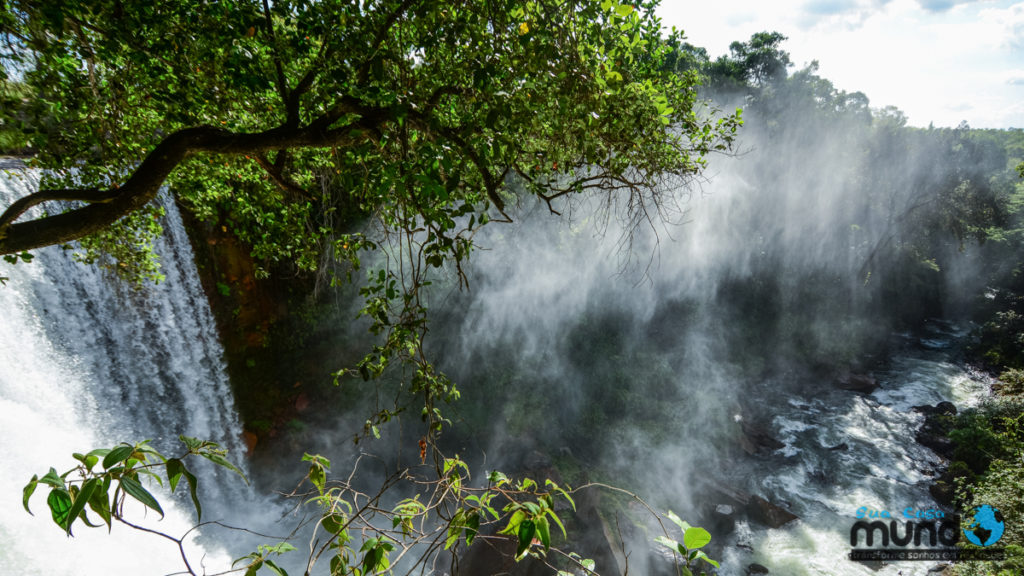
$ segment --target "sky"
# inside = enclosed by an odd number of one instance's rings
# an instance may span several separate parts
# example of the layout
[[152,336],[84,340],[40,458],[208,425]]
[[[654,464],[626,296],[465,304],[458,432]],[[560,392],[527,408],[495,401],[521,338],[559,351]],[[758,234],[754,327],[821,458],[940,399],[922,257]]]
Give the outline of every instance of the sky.
[[864,92],[874,107],[895,106],[907,115],[910,126],[952,127],[965,120],[974,128],[1024,128],[1024,0],[773,0],[663,0],[658,12],[665,27],[682,29],[690,43],[707,49],[712,58],[729,53],[728,45],[735,40],[748,40],[755,31],[779,31],[789,38],[781,47],[790,53],[794,71],[817,59],[820,75],[842,90]]

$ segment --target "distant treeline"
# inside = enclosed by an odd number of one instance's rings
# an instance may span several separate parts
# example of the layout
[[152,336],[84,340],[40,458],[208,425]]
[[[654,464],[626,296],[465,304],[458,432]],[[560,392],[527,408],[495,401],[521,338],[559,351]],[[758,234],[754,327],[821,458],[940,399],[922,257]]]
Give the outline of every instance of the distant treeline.
[[[762,193],[793,186],[817,186],[834,206],[828,214],[830,229],[843,232],[826,238],[806,236],[803,241],[830,243],[832,254],[845,249],[861,283],[878,285],[870,298],[876,311],[906,327],[930,316],[964,315],[984,325],[976,353],[993,370],[1024,367],[1024,279],[1022,275],[1024,136],[1023,129],[971,129],[965,121],[955,128],[909,128],[905,115],[895,107],[872,108],[866,94],[840,90],[817,74],[817,61],[795,72],[789,54],[780,47],[787,38],[778,32],[759,32],[744,42],[732,42],[729,54],[712,59],[704,49],[672,37],[675,52],[669,63],[680,73],[695,72],[701,76],[706,95],[723,107],[743,107],[750,147],[763,150],[752,162],[740,162],[740,168]],[[777,211],[768,217],[782,218],[787,215]]]

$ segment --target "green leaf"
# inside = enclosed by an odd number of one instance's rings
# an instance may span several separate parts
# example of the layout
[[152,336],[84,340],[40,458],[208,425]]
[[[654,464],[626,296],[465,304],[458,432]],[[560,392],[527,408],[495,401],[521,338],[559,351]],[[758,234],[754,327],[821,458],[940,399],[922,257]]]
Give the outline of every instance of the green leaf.
[[632,5],[626,4],[620,4],[616,9],[617,15],[621,17],[625,17],[632,13],[634,9]]
[[204,451],[199,453],[199,455],[211,461],[236,473],[248,484],[248,480],[242,471],[220,454],[215,452],[210,452]]
[[475,538],[479,531],[480,515],[478,511],[473,511],[468,516],[466,522],[465,533],[466,545],[470,546]]
[[[369,549],[364,556],[362,565],[364,574],[369,574],[376,570],[384,556],[384,549],[376,545]],[[376,543],[376,539],[373,539]]]
[[312,455],[308,453],[304,453],[302,460],[304,462],[312,462],[317,464],[321,466],[326,469],[330,469],[331,465],[330,460],[318,454]]
[[40,478],[38,482],[46,484],[54,488],[61,489],[65,488],[64,480],[57,473],[55,469],[51,467],[47,474]]
[[465,509],[459,508],[449,524],[444,549],[447,550],[457,543],[460,533],[461,533],[465,523]]
[[323,468],[317,464],[310,465],[309,476],[310,480],[321,494],[323,494],[326,481],[326,474]]
[[172,458],[167,460],[166,465],[166,471],[172,494],[176,489],[176,487],[185,469],[184,464],[178,458]]
[[721,568],[718,562],[708,557],[704,551],[698,549],[697,553],[696,558],[704,561],[710,564],[716,568]]
[[331,534],[338,535],[346,525],[347,519],[343,514],[334,514],[328,514],[323,516],[321,523],[324,529]]
[[550,547],[551,540],[550,535],[550,527],[547,518],[542,516],[536,520],[536,525],[537,529],[536,531],[538,539],[540,540],[546,552]]
[[536,524],[531,520],[524,520],[519,524],[518,533],[518,544],[516,554],[517,559],[521,558],[529,548],[536,533]]
[[666,513],[666,517],[678,526],[685,533],[691,526],[687,523],[679,518],[675,513],[670,510]]
[[186,446],[189,451],[194,453],[198,451],[203,445],[205,443],[195,438],[182,435],[178,437]]
[[561,530],[563,537],[567,537],[566,530],[562,522],[553,509],[548,509],[546,513],[554,520]]
[[269,560],[265,560],[264,563],[273,572],[279,576],[288,576],[287,572],[283,569],[277,566],[276,564]]
[[135,450],[135,447],[127,444],[122,444],[111,450],[104,458],[102,464],[105,469],[109,469],[117,464],[123,462],[129,458]]
[[342,555],[338,555],[331,558],[330,563],[330,576],[344,576],[348,571],[348,567],[345,559]]
[[67,523],[66,530],[67,534],[71,535],[71,527],[74,521],[82,513],[97,487],[99,482],[98,478],[92,478],[84,482],[78,493],[74,498],[73,503],[67,514]]
[[133,478],[128,476],[123,476],[119,482],[121,488],[128,494],[146,506],[159,513],[163,518],[164,514],[157,500],[144,488],[140,482]]
[[525,512],[521,510],[516,510],[510,518],[508,523],[505,528],[500,531],[499,534],[506,534],[510,535],[516,533],[520,525],[526,518]]
[[69,513],[73,504],[70,494],[62,488],[51,490],[46,502],[50,508],[53,521],[65,531],[69,531]]
[[76,459],[80,461],[85,466],[87,470],[91,470],[99,461],[99,457],[93,453],[85,454],[75,453],[71,455]]
[[698,527],[691,527],[684,532],[683,543],[687,549],[691,550],[698,549],[708,544],[711,539],[711,534],[705,529]]
[[499,487],[509,482],[508,477],[503,473],[499,471],[492,471],[489,475],[488,481],[492,484],[499,486]]
[[192,500],[197,513],[197,520],[201,521],[202,508],[199,500],[197,496],[197,485],[198,483],[196,478],[189,470],[182,468],[182,474],[184,475],[189,486],[190,494]]
[[39,480],[37,475],[33,475],[31,481],[24,487],[23,492],[23,505],[26,511],[30,514],[33,514],[29,508],[29,500],[38,485]]
[[663,536],[659,536],[655,538],[655,542],[659,544],[668,548],[674,552],[677,551],[680,544],[676,541],[667,537]]
[[261,545],[257,547],[262,556],[267,556],[271,554],[281,555],[288,552],[298,549],[293,545],[287,542],[281,542],[274,545]]
[[104,520],[108,527],[109,532],[112,528],[112,519],[108,495],[105,486],[99,486],[93,493],[88,503],[91,509]]

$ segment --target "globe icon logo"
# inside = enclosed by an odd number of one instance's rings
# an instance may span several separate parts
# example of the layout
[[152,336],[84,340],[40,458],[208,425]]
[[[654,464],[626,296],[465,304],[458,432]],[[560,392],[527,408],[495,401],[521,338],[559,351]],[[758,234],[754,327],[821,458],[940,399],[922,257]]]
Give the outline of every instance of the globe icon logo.
[[963,530],[965,537],[973,544],[984,547],[991,546],[1000,540],[1004,532],[1004,519],[1002,514],[999,510],[988,505],[981,505],[973,508],[965,517],[966,524]]

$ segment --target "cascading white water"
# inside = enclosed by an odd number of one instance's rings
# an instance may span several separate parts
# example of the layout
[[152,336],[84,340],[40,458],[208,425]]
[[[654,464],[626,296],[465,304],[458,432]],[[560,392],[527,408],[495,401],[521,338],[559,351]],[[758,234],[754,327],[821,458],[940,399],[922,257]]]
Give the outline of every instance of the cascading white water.
[[[118,284],[93,267],[76,264],[65,251],[55,247],[38,250],[32,263],[0,264],[0,275],[10,278],[0,290],[0,432],[0,537],[5,543],[0,554],[0,573],[60,575],[165,574],[183,570],[177,547],[163,539],[115,525],[112,534],[80,525],[69,540],[50,519],[42,486],[32,500],[33,518],[21,508],[21,489],[34,473],[42,475],[52,465],[61,473],[75,465],[69,454],[149,438],[161,449],[179,453],[178,434],[213,440],[228,448],[234,461],[241,461],[239,427],[212,316],[196,276],[192,252],[174,202],[165,197],[165,233],[156,246],[167,279],[159,285],[136,291]],[[195,524],[192,511],[163,496],[167,518],[160,522],[149,512],[146,525],[179,537]],[[0,171],[0,204],[6,205],[38,186],[38,174],[24,169]],[[242,483],[225,472],[202,466],[205,476],[200,478],[208,507],[203,520],[216,516],[221,483]],[[205,555],[204,566],[221,566],[230,562],[221,552],[190,546],[194,562]],[[140,506],[135,518],[145,515]]]
[[753,529],[744,522],[731,539],[723,562],[728,573],[742,574],[750,563],[771,566],[771,573],[824,576],[862,576],[877,575],[925,576],[937,563],[926,561],[896,562],[882,566],[849,561],[850,531],[859,508],[891,512],[897,520],[905,509],[951,511],[936,503],[926,488],[941,466],[941,458],[913,439],[924,417],[912,408],[949,400],[962,408],[976,405],[987,392],[989,381],[949,361],[948,349],[965,334],[947,327],[933,326],[930,336],[919,341],[907,335],[911,350],[893,357],[890,369],[878,374],[880,387],[869,395],[825,387],[812,398],[787,395],[762,399],[775,416],[771,424],[784,446],[769,458],[770,465],[755,465],[748,470],[748,482],[743,486],[752,492],[772,494],[776,501],[786,503],[801,519],[777,529]]

